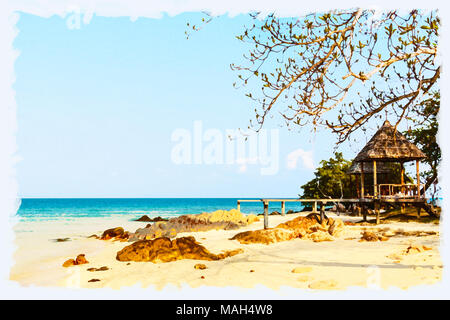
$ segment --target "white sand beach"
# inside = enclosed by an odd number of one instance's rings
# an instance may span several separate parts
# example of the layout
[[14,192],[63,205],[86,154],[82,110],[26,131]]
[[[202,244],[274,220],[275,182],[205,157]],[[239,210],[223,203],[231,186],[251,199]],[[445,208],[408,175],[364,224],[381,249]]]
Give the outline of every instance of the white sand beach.
[[[129,231],[144,227],[147,223],[132,221],[127,218],[120,216],[115,218],[81,218],[46,222],[34,221],[21,221],[15,227],[17,251],[14,256],[15,264],[11,269],[10,278],[24,286],[78,287],[87,288],[111,287],[115,289],[140,284],[144,287],[163,288],[168,285],[198,287],[203,285],[218,287],[230,286],[250,288],[260,284],[276,290],[282,286],[318,290],[324,289],[341,290],[353,286],[365,287],[378,286],[385,289],[393,286],[404,289],[419,285],[437,283],[441,281],[443,267],[439,251],[439,225],[431,223],[401,222],[391,222],[374,226],[345,226],[344,234],[333,241],[317,242],[299,239],[271,244],[242,244],[230,238],[241,231],[263,229],[262,219],[238,230],[216,230],[201,232],[180,233],[176,237],[191,236],[213,253],[242,248],[243,253],[217,261],[182,260],[164,263],[140,262],[121,262],[116,260],[117,252],[131,243],[110,240],[105,241],[87,237],[93,234],[100,234],[106,229],[120,226]],[[382,229],[386,232],[405,231],[433,231],[437,234],[420,236],[392,236],[386,241],[360,242],[362,229]],[[304,214],[297,213],[284,216],[269,216],[270,228]],[[67,259],[74,258],[79,254],[84,254],[89,263],[65,268],[61,266]],[[427,250],[405,254],[405,250],[411,245],[426,246]],[[327,212],[329,217],[350,221],[360,221],[361,217],[339,216]],[[203,270],[193,269],[196,263],[204,263],[207,268]],[[109,268],[105,271],[87,271],[88,268],[99,268],[104,266]],[[71,238],[64,242],[55,242],[56,238]],[[96,282],[87,282],[92,279],[101,280]]]

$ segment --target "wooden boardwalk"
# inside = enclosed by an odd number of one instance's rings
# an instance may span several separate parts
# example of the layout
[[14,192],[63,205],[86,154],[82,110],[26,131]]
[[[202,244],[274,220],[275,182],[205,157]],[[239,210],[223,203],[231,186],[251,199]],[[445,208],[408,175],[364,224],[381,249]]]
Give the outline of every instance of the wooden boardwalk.
[[[312,204],[312,213],[320,213],[321,222],[325,217],[325,206],[329,203],[352,203],[359,204],[357,209],[361,211],[365,221],[366,220],[367,214],[367,204],[373,204],[376,215],[376,223],[380,223],[380,208],[382,203],[391,204],[398,204],[402,205],[409,204],[415,204],[418,208],[418,214],[420,214],[420,209],[423,208],[430,214],[435,215],[432,211],[430,212],[426,206],[426,199],[422,197],[406,198],[384,197],[373,198],[362,198],[340,199],[290,199],[272,198],[250,199],[241,199],[237,200],[237,210],[240,211],[241,203],[246,202],[262,202],[264,207],[264,228],[268,229],[268,215],[269,217],[268,208],[270,202],[281,202],[281,215],[283,216],[286,214],[285,207],[286,202],[293,202],[308,203]],[[317,209],[319,204],[319,210]]]

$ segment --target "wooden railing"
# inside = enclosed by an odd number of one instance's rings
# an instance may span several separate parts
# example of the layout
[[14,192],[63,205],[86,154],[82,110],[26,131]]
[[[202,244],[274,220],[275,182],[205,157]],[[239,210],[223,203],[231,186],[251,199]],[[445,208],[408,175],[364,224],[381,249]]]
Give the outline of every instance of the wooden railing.
[[378,184],[378,194],[381,198],[385,197],[400,198],[422,198],[426,195],[419,193],[424,184],[418,184],[420,185],[414,184]]

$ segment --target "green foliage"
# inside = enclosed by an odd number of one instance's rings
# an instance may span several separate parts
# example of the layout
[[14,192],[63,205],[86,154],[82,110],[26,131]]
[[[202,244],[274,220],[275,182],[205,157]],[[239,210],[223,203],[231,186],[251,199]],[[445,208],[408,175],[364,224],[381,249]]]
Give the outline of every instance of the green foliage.
[[322,160],[320,163],[320,167],[317,168],[315,174],[315,178],[301,186],[303,193],[300,197],[304,199],[309,198],[342,198],[340,197],[351,198],[355,192],[351,180],[351,176],[346,173],[350,166],[351,162],[343,158],[342,153],[336,152],[333,157],[328,160]]
[[403,133],[411,142],[415,144],[424,152],[427,157],[424,161],[430,168],[421,174],[426,181],[431,183],[437,176],[437,169],[441,159],[441,151],[436,138],[438,131],[438,124],[437,117],[440,106],[440,91],[435,91],[429,99],[425,100],[419,105],[417,107],[417,112],[421,114],[424,120],[417,124],[416,129],[410,129]]

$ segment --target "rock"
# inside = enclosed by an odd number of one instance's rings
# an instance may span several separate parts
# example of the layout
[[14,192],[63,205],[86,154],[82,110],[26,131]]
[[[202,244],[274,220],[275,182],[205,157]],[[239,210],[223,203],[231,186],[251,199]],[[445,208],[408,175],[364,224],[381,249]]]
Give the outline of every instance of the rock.
[[152,240],[144,240],[138,241],[124,248],[117,253],[116,258],[119,261],[147,261],[155,263],[160,263],[174,261],[184,259],[207,260],[219,260],[244,252],[240,249],[225,252],[220,254],[213,254],[210,252],[203,246],[196,242],[195,237],[183,237],[172,240],[167,237],[162,237]]
[[91,238],[100,239],[100,237],[95,234],[92,235],[87,238]]
[[194,269],[198,269],[202,270],[207,269],[206,265],[204,264],[199,263],[194,265]]
[[295,273],[305,273],[310,272],[312,271],[312,267],[297,267],[295,268],[290,272]]
[[315,242],[332,241],[334,240],[334,237],[329,234],[330,233],[323,231],[319,230],[316,232],[312,233],[307,237],[311,240]]
[[141,216],[140,218],[133,220],[136,221],[147,222],[151,222],[151,219],[146,215]]
[[214,230],[234,230],[259,220],[259,218],[254,215],[245,216],[238,210],[233,209],[228,211],[224,210],[219,210],[209,213],[203,213],[195,215],[185,215],[170,219],[167,221],[156,222],[152,225],[148,226],[145,228],[137,229],[135,233],[131,234],[129,239],[130,241],[147,240],[163,237],[174,238],[178,233],[185,232],[194,232]]
[[289,210],[285,213],[288,214],[294,214],[295,212],[291,209],[292,210]]
[[106,271],[110,269],[106,266],[102,266],[104,267],[96,268],[89,268],[86,270],[92,272],[101,271]]
[[98,282],[102,280],[99,279],[91,279],[87,282]]
[[65,242],[70,241],[70,238],[58,238],[53,240],[55,242]]
[[270,215],[281,215],[280,212],[276,211],[274,211],[269,214]]
[[251,273],[255,272],[255,270],[251,269],[250,272]]
[[151,218],[146,215],[143,215],[143,216],[133,221],[149,222],[153,222],[168,221],[168,219],[163,218],[159,216],[155,218]]
[[237,240],[241,243],[245,244],[254,243],[259,243],[268,244],[283,241],[287,241],[296,238],[309,239],[316,242],[325,241],[330,241],[334,240],[334,236],[340,236],[343,232],[344,228],[344,224],[341,220],[332,218],[326,219],[320,224],[313,213],[305,217],[301,216],[287,222],[279,224],[276,228],[242,232],[237,234],[229,240]]
[[124,230],[122,227],[118,227],[114,228],[105,230],[100,238],[102,240],[116,239],[117,240],[127,240],[129,237],[129,233],[125,231]]
[[311,289],[318,290],[329,290],[334,289],[336,288],[338,284],[337,281],[333,280],[319,280],[321,281],[316,281],[311,283],[308,287]]
[[201,279],[205,279],[205,277],[203,276],[201,276]]
[[73,259],[69,259],[65,261],[62,266],[64,267],[68,267],[76,265],[75,260]]
[[88,262],[85,257],[85,254],[79,254],[76,258],[75,262],[77,266],[78,265],[83,264],[87,264]]
[[89,263],[86,259],[84,254],[80,254],[75,258],[77,259],[69,259],[64,262],[62,266],[64,267],[68,267],[76,265],[86,264]]
[[261,230],[249,231],[238,233],[229,240],[236,240],[243,244],[259,243],[264,244],[269,244],[283,241],[287,241],[292,239],[296,237],[295,232],[289,230],[279,229],[263,229]]
[[377,235],[375,232],[369,231],[363,231],[361,239],[359,241],[361,242],[366,241],[370,242],[381,241],[386,241],[390,238],[381,235]]

